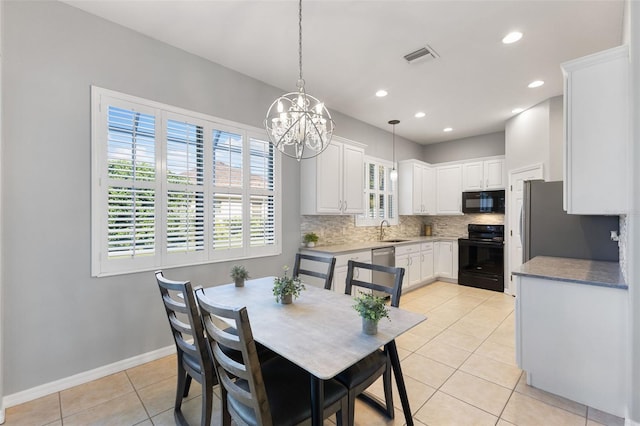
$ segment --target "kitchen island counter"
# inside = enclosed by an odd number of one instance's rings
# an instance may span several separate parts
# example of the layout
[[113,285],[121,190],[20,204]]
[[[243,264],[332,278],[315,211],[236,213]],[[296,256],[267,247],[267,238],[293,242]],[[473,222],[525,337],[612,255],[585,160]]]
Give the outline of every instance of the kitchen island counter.
[[597,261],[581,259],[542,256],[538,256],[521,265],[513,271],[513,275],[546,279],[556,281],[574,282],[574,283],[607,287],[623,289],[629,289],[625,282],[618,262]]

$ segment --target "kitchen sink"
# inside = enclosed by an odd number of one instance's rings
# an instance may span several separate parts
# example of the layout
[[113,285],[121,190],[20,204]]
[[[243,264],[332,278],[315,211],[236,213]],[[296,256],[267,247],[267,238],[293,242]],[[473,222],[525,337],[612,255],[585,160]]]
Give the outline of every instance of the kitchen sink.
[[384,239],[386,240],[382,240],[382,242],[394,243],[401,242],[405,242],[410,240],[404,239]]

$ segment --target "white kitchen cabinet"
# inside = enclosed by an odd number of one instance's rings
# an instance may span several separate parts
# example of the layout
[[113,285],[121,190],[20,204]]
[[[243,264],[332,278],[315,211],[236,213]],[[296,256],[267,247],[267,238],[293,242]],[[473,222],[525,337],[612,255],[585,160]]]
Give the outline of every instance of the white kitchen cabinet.
[[396,255],[395,259],[396,263],[396,267],[403,267],[405,270],[402,287],[403,291],[404,291],[418,284],[422,281],[421,276],[421,244],[410,244],[408,245],[396,246]]
[[423,282],[434,278],[434,243],[432,242],[421,243],[421,251],[420,249],[421,256],[420,260],[421,270],[421,281]]
[[435,275],[444,278],[457,279],[458,275],[458,246],[457,241],[439,241],[435,243]]
[[579,283],[524,276],[517,276],[516,281],[516,355],[518,366],[527,373],[527,383],[532,386],[609,413],[624,417],[625,413],[627,393],[626,389],[627,323],[628,291],[624,289],[604,287]]
[[462,163],[462,191],[468,191],[496,190],[505,189],[505,159],[492,159],[488,160]]
[[462,215],[462,164],[451,164],[449,165],[436,167],[436,214],[441,215]]
[[[332,289],[333,290],[344,295],[345,289],[348,267],[348,261],[351,260],[366,263],[371,263],[372,258],[371,254],[371,250],[360,251],[336,256],[336,260]],[[363,281],[371,281],[371,270],[361,270],[357,268],[354,271],[354,277]]]
[[629,185],[631,181],[629,164],[630,148],[630,70],[629,51],[627,46],[621,46],[561,64],[564,78],[564,102],[565,146],[564,183],[565,209],[572,214],[605,214],[609,215],[626,214],[629,210]]
[[364,213],[364,149],[351,143],[343,143],[335,136],[328,148],[318,156],[304,161],[301,171],[301,213],[305,215],[328,214],[350,214],[354,215]]
[[407,160],[399,162],[398,170],[399,170],[398,186],[399,194],[399,215],[428,215],[435,214],[435,172],[434,168],[427,164],[416,160]]

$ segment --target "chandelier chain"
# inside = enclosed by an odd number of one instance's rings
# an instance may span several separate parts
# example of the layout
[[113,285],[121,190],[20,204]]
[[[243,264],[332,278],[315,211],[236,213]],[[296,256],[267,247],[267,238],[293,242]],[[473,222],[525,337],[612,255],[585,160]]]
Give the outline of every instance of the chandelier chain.
[[299,80],[303,81],[302,68],[302,0],[299,0],[299,54]]

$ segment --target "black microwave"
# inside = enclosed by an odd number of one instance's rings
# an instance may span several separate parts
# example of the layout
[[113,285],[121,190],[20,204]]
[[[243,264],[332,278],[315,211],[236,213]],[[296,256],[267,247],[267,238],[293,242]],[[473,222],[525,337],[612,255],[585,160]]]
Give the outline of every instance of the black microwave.
[[462,192],[462,209],[463,213],[505,213],[505,190],[497,190],[495,191],[484,191]]

